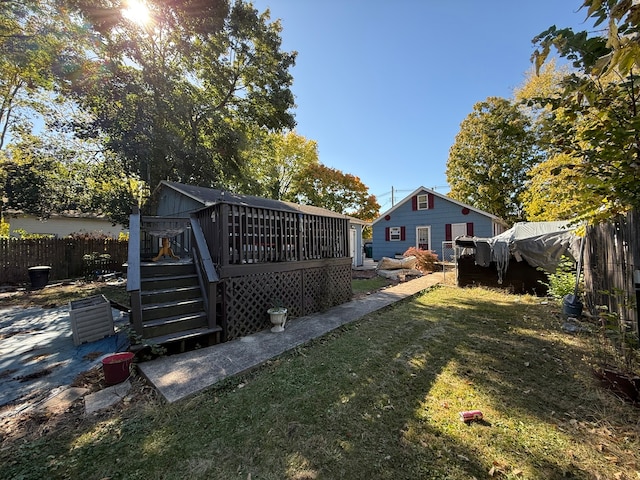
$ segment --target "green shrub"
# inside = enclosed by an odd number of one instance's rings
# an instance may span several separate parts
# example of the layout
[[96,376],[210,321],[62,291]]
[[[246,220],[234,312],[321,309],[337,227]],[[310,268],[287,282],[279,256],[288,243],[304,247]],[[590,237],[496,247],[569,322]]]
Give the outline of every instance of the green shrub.
[[[561,299],[566,295],[574,293],[576,281],[575,264],[569,257],[563,256],[559,265],[556,270],[556,272],[548,275],[549,281],[548,283],[540,282],[547,286],[549,295],[557,299]],[[578,296],[581,292],[580,285],[579,286]]]

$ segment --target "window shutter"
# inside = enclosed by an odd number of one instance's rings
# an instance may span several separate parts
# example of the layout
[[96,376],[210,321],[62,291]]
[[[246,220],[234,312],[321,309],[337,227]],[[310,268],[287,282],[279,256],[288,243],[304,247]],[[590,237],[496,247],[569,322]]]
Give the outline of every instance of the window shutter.
[[412,199],[412,209],[413,211],[417,210],[418,207],[417,202],[417,196],[413,196]]
[[470,222],[466,224],[467,236],[473,237],[474,235],[474,226],[473,222]]
[[390,241],[390,227],[386,227],[385,230],[385,241]]
[[401,228],[401,241],[405,241],[406,239],[406,229],[403,225]]
[[450,224],[445,224],[445,241],[452,241],[452,225]]
[[433,209],[434,207],[434,196],[432,193],[428,193],[428,207],[429,209]]

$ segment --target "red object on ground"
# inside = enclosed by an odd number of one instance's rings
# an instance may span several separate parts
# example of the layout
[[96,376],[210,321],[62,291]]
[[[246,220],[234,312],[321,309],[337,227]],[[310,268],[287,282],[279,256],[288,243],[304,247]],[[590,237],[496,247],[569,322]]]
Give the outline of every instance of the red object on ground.
[[130,352],[122,352],[105,357],[102,361],[103,371],[106,385],[114,385],[125,381],[130,375],[130,366],[135,353]]
[[483,413],[479,410],[469,410],[471,411],[466,411],[460,412],[460,417],[463,422],[469,422],[478,420],[482,420],[483,416]]

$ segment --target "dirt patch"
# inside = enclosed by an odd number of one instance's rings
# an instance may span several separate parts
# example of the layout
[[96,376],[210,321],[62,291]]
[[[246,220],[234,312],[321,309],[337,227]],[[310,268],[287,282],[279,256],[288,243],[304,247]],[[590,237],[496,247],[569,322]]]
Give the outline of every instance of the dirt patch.
[[372,269],[367,269],[369,270],[352,270],[352,279],[369,279],[374,278],[378,275],[377,274],[376,270]]
[[22,287],[0,287],[0,300],[4,306],[28,308],[32,307],[53,308],[68,305],[69,301],[76,300],[98,294],[103,294],[110,300],[128,305],[128,297],[125,284],[111,285],[104,282],[88,282],[80,280],[55,283],[38,290],[33,290]]
[[[120,402],[109,408],[90,415],[85,415],[84,396],[69,404],[65,409],[53,411],[38,407],[26,408],[22,411],[16,411],[17,405],[8,405],[0,408],[0,449],[6,448],[11,444],[17,441],[32,441],[36,439],[45,437],[55,432],[70,430],[115,416],[120,415],[131,409],[149,404],[161,403],[156,390],[152,387],[140,376],[135,374],[135,365],[130,380],[132,388],[126,397]],[[87,394],[96,392],[107,387],[101,367],[97,366],[77,376],[71,386],[84,388],[88,390]]]
[[25,375],[16,377],[17,380],[21,382],[25,382],[46,376],[52,373],[54,369],[58,367],[61,364],[57,363],[59,364],[54,364],[47,368],[42,369],[32,373]]

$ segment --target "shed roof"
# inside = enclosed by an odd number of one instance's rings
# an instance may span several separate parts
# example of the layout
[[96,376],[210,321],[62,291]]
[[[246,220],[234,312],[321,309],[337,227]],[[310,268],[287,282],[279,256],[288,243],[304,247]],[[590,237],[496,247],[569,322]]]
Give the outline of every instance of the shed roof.
[[347,218],[351,223],[363,225],[368,225],[371,223],[360,219],[326,209],[314,206],[297,204],[292,202],[283,201],[261,197],[241,194],[205,187],[194,186],[171,181],[161,181],[159,188],[165,186],[174,190],[200,203],[205,207],[222,203],[255,207],[321,216],[337,218]]

